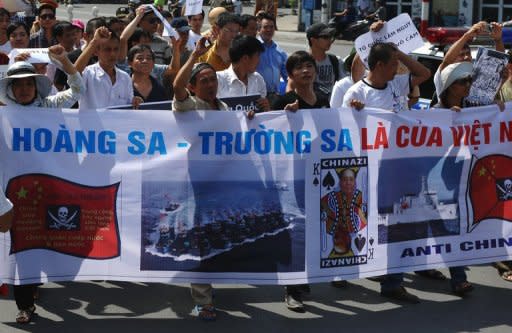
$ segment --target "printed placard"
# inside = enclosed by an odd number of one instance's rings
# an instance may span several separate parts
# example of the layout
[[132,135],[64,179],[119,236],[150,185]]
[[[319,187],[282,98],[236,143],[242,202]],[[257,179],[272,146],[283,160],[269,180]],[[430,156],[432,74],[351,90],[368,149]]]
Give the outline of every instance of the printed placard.
[[404,13],[385,23],[383,28],[380,31],[376,32],[371,31],[358,37],[355,41],[355,47],[358,54],[365,64],[367,65],[367,59],[371,48],[376,42],[393,43],[397,46],[399,50],[407,54],[424,45],[423,39],[419,33],[409,15]]
[[186,3],[185,12],[185,16],[200,14],[202,11],[203,0],[187,0]]
[[321,237],[321,268],[359,265],[367,263],[368,235],[368,162],[366,157],[355,157],[351,158],[321,159],[320,209]]

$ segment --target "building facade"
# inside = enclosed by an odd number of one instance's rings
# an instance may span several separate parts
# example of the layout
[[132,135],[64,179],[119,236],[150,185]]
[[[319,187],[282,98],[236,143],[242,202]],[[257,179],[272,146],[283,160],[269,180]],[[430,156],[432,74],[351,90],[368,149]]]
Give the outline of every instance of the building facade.
[[[430,0],[429,11],[429,26],[459,26],[470,25],[481,20],[501,22],[512,20],[512,0]],[[388,17],[393,17],[401,13],[409,13],[414,19],[418,20],[421,16],[421,12],[422,0],[397,0],[385,2],[388,12]]]

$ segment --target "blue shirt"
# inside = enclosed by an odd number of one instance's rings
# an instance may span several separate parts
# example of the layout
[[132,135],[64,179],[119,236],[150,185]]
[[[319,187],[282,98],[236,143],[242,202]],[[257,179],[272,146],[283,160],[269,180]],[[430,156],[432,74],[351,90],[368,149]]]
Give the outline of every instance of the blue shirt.
[[265,43],[264,43],[262,39],[258,35],[258,38],[263,45],[265,50],[260,56],[260,60],[257,68],[257,72],[262,75],[266,84],[267,92],[268,94],[273,93],[279,93],[280,81],[280,77],[282,77],[284,81],[287,81],[287,74],[286,67],[287,55],[273,40],[270,45]]

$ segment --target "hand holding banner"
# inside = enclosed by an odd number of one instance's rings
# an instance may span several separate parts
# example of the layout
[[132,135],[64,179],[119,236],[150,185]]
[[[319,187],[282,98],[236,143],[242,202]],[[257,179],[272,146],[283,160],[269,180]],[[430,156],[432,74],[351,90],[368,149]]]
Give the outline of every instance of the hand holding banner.
[[9,61],[9,66],[15,62],[15,57],[23,53],[27,53],[31,56],[25,61],[29,63],[52,63],[52,61],[50,60],[48,48],[25,48],[23,49],[12,49],[8,56],[10,60]]
[[399,50],[407,54],[423,45],[424,43],[417,29],[408,14],[404,13],[385,23],[382,29],[377,32],[373,32],[371,31],[358,37],[355,41],[355,47],[358,54],[365,64],[367,66],[367,59],[371,48],[376,42],[393,43],[397,46]]
[[147,5],[150,6],[154,13],[160,20],[164,26],[164,30],[162,34],[165,37],[173,37],[177,39],[177,40],[180,38],[178,33],[170,24],[153,5]]

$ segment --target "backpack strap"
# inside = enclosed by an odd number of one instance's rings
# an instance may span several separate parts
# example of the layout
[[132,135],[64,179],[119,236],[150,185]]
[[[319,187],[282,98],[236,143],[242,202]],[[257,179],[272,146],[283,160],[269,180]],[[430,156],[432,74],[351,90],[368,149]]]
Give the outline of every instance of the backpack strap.
[[331,63],[333,67],[334,76],[335,78],[335,82],[339,80],[340,76],[339,69],[339,62],[338,57],[332,54],[327,54]]

